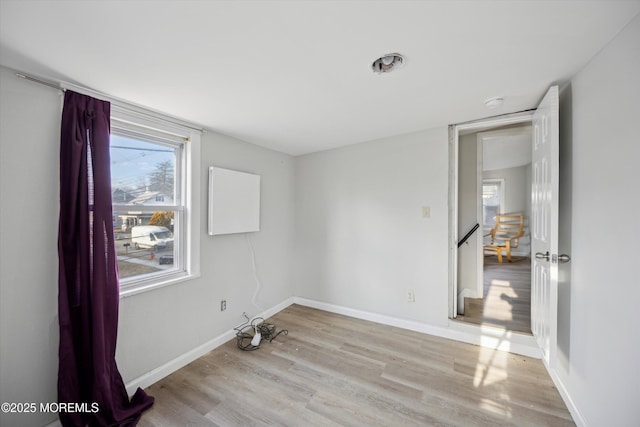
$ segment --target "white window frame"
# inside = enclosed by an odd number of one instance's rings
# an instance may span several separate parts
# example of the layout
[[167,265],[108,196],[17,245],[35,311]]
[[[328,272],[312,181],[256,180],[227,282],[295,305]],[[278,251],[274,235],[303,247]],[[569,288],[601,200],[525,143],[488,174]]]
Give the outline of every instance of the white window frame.
[[[499,187],[499,191],[500,203],[497,214],[503,214],[505,211],[505,178],[488,178],[482,180],[482,189],[484,194],[484,185],[493,185],[497,184]],[[491,230],[495,225],[495,220],[493,224],[484,224],[484,199],[482,205],[482,210],[483,230],[485,233]]]
[[[200,152],[201,132],[194,129],[143,111],[139,112],[112,104],[111,113],[111,132],[118,135],[127,136],[151,142],[180,147],[175,166],[176,190],[174,205],[150,206],[136,206],[136,210],[154,212],[160,207],[164,210],[176,210],[176,222],[180,228],[175,244],[180,255],[177,268],[168,272],[157,272],[120,279],[120,297],[122,298],[192,279],[200,276],[200,265],[199,252],[201,224],[199,195],[200,191]],[[114,210],[132,207],[125,204],[112,204]]]

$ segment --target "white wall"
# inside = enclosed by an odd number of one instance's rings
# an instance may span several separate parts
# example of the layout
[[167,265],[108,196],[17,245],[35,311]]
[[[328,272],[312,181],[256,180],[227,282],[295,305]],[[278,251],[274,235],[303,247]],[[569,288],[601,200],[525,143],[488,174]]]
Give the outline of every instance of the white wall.
[[[58,356],[57,279],[58,270],[57,247],[57,235],[59,204],[59,144],[61,105],[61,97],[57,91],[20,81],[0,66],[0,334],[0,402],[56,402],[56,389]],[[49,414],[20,415],[0,413],[0,425],[25,426],[41,425],[56,416]]]
[[[460,240],[478,221],[478,151],[477,132],[459,136],[458,153],[458,236]],[[468,244],[463,244],[458,250],[457,290],[459,296],[458,305],[458,314],[464,314],[464,299],[460,295],[467,288],[466,295],[475,298],[482,298],[482,293],[478,294],[478,269],[483,267],[478,265],[478,239],[482,239],[483,231],[481,227],[467,240]]]
[[523,213],[528,217],[527,202],[531,196],[531,187],[527,188],[527,174],[530,173],[530,166],[519,166],[511,168],[486,171],[483,172],[483,179],[504,179],[505,183],[505,188],[504,213]]
[[[202,185],[200,196],[203,201],[207,200],[207,168],[212,165],[261,175],[261,231],[255,233],[212,236],[206,234],[206,202],[202,205],[201,244],[201,278],[195,280],[122,299],[120,307],[118,362],[125,381],[141,376],[149,370],[189,351],[238,325],[245,310],[250,316],[279,304],[293,294],[290,276],[290,265],[293,241],[293,157],[261,148],[223,135],[207,132],[202,137]],[[257,286],[253,271],[248,235],[255,250],[256,268],[262,287],[256,301],[259,308],[252,305],[251,300]],[[220,313],[220,302],[223,298],[227,301],[227,311]]]
[[571,81],[572,110],[563,109],[573,117],[561,117],[562,122],[572,121],[572,198],[571,263],[571,289],[559,291],[569,300],[559,300],[560,308],[571,313],[559,312],[559,330],[563,331],[560,357],[568,359],[558,361],[556,372],[579,411],[584,423],[589,426],[637,426],[640,419],[640,369],[640,337],[636,304],[640,301],[640,285],[638,269],[638,255],[640,199],[638,187],[640,180],[640,144],[638,140],[640,111],[640,14],[581,71]]
[[[58,91],[17,78],[5,68],[0,68],[0,201],[0,234],[3,240],[0,249],[0,402],[56,402],[58,329],[57,310],[57,226],[59,206],[58,163],[61,97]],[[261,232],[250,234],[255,251],[257,270],[264,288],[256,300],[262,309],[268,309],[293,295],[290,271],[293,242],[293,188],[294,158],[209,131],[202,136],[201,175],[201,278],[121,299],[117,361],[125,382],[131,381],[228,331],[240,322],[243,311],[251,315],[259,311],[250,303],[256,287],[246,235],[207,236],[205,224],[206,212],[207,167],[213,165],[255,173],[262,176]],[[54,413],[29,415],[0,414],[0,425],[25,426],[43,425],[57,417]],[[219,312],[220,299],[227,299],[227,311]]]
[[[448,181],[448,136],[446,128],[383,139],[334,150],[296,157],[296,242],[294,274],[295,290],[297,296],[346,307],[442,326],[447,324],[448,284],[448,218],[447,203]],[[422,218],[422,206],[430,206],[431,218]],[[406,302],[409,289],[415,292],[415,303]]]

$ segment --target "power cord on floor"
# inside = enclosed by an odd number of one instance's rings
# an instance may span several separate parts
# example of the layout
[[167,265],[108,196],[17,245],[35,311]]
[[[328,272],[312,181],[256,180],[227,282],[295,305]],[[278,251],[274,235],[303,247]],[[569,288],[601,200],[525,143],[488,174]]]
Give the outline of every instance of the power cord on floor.
[[251,257],[252,269],[254,277],[256,284],[256,288],[251,300],[251,302],[258,310],[263,311],[263,310],[257,302],[257,298],[262,288],[262,284],[259,276],[257,271],[255,251],[252,242],[251,237],[249,232],[245,234]]
[[[281,334],[288,335],[288,329],[282,329],[278,332],[275,325],[270,323],[266,323],[262,317],[257,317],[251,320],[244,314],[246,322],[235,328],[236,332],[236,339],[238,348],[244,351],[251,351],[259,349],[261,342],[265,341],[272,342],[275,338]],[[251,330],[253,334],[250,333]]]

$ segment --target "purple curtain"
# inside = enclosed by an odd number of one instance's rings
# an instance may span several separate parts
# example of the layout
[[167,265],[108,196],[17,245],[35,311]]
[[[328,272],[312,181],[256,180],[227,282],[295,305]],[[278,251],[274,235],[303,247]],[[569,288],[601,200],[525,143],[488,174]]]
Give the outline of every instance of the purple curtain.
[[130,402],[115,360],[119,298],[119,289],[112,217],[109,144],[110,126],[110,103],[66,90],[62,117],[60,151],[60,208],[58,248],[59,256],[59,295],[58,300],[60,333],[58,387],[58,402],[72,405],[73,410],[59,412],[63,426],[135,426],[143,412],[153,404],[153,398],[138,389]]

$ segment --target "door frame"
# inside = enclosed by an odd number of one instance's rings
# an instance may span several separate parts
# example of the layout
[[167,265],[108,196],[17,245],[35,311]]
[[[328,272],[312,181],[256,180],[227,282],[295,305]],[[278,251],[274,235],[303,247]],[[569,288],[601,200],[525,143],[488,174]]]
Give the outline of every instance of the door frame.
[[481,119],[449,126],[449,232],[449,252],[448,315],[449,319],[453,319],[457,316],[458,294],[457,284],[458,254],[458,242],[459,238],[458,231],[458,186],[459,138],[460,132],[469,130],[480,131],[513,124],[532,124],[534,110],[526,111]]

